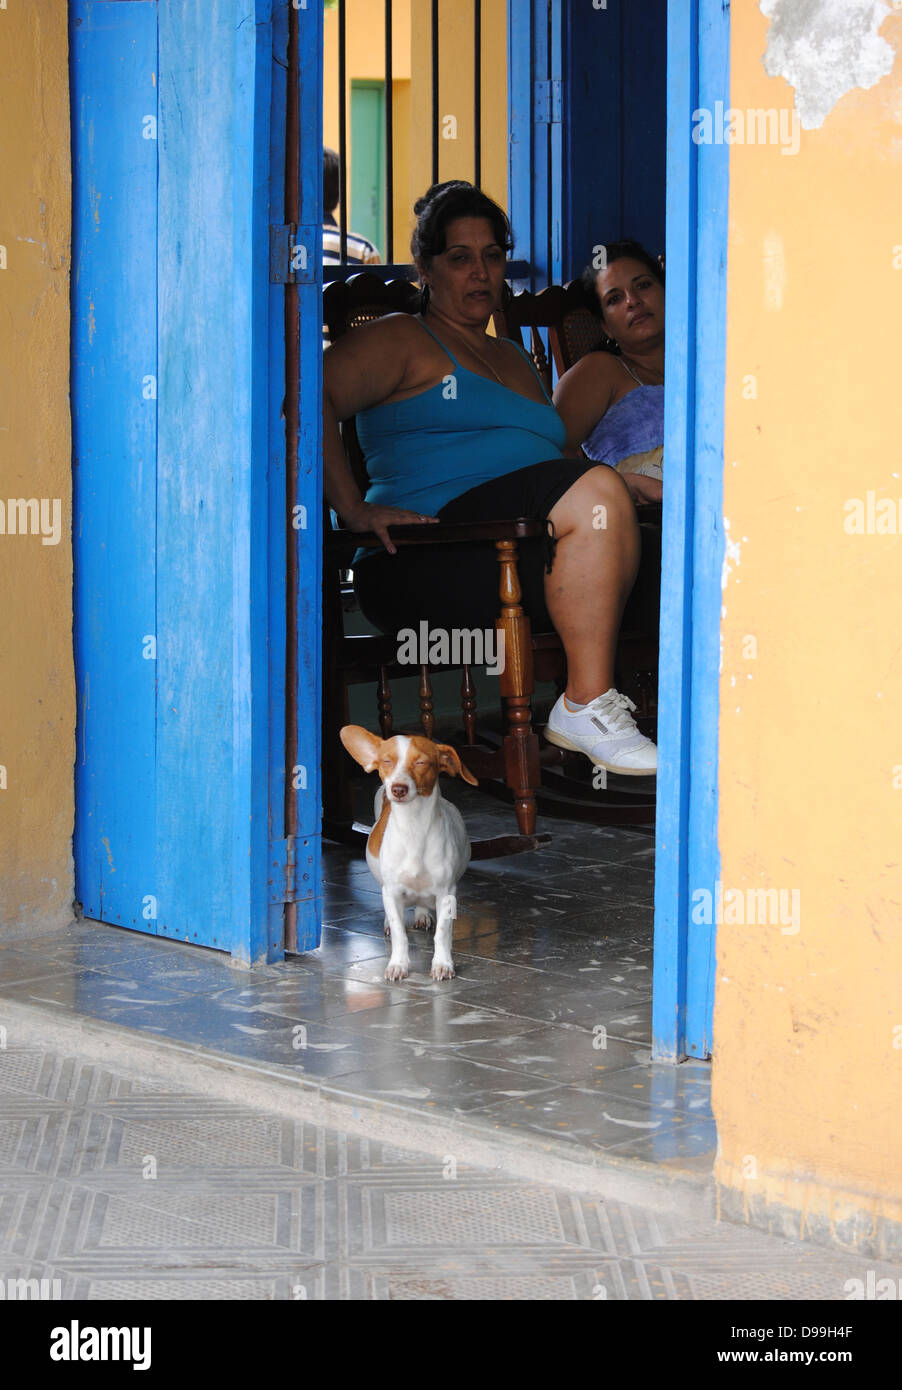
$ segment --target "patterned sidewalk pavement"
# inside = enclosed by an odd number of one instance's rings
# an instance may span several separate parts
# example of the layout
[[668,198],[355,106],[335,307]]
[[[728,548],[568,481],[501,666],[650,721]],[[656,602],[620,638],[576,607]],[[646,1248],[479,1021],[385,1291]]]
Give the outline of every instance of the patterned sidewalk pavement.
[[686,1218],[619,1201],[587,1197],[459,1163],[451,1152],[442,1160],[134,1076],[37,1046],[0,1048],[0,1279],[58,1279],[61,1298],[145,1300],[413,1299],[418,1300],[843,1300],[846,1280],[901,1276],[900,1268],[807,1246],[714,1221]]

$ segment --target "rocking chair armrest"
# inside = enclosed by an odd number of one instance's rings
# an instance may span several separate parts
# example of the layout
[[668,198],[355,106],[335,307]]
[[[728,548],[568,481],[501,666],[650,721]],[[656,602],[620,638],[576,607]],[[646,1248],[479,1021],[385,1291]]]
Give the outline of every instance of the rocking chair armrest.
[[[540,522],[524,518],[492,521],[412,524],[389,527],[392,540],[398,548],[439,544],[457,544],[476,541],[492,541],[529,539],[542,536],[544,529]],[[382,541],[375,533],[367,532],[356,533],[345,529],[334,529],[326,533],[325,544],[328,551],[339,563],[344,556],[352,556],[360,546],[382,548]]]

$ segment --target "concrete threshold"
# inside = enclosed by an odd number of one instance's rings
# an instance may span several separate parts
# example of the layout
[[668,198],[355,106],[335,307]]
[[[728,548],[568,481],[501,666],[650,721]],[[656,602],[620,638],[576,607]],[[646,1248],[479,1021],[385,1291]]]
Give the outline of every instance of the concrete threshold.
[[7,1044],[42,1046],[74,1054],[81,1059],[141,1073],[142,1078],[167,1083],[250,1108],[266,1110],[444,1159],[449,1155],[464,1163],[589,1195],[704,1219],[716,1216],[714,1175],[702,1165],[697,1169],[618,1158],[575,1141],[523,1132],[487,1121],[354,1093],[337,1085],[305,1078],[278,1064],[253,1062],[209,1049],[160,1038],[117,1024],[57,1012],[47,1008],[0,998],[0,1024],[6,1028]]

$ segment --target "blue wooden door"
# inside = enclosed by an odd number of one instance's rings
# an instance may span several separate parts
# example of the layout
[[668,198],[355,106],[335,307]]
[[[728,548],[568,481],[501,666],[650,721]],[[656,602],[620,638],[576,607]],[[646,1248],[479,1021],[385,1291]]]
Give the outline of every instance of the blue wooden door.
[[[294,272],[281,263],[284,217],[286,65],[290,0],[74,0],[70,7],[73,157],[73,431],[75,494],[75,646],[78,699],[75,852],[77,896],[87,917],[230,952],[248,962],[277,958],[283,951],[285,903],[298,900],[298,942],[312,947],[318,940],[318,585],[303,581],[296,613],[287,612],[285,575],[289,547],[296,546],[302,577],[316,573],[316,526],[304,530],[286,511],[286,282]],[[318,482],[315,382],[302,409],[301,502],[315,519],[311,496]],[[299,678],[286,690],[286,632],[298,620]],[[305,306],[302,339],[319,342],[318,306]],[[295,12],[317,46],[322,12]]]
[[570,22],[570,6],[563,0],[508,0],[508,98],[509,146],[508,210],[516,238],[515,255],[526,262],[524,273],[513,279],[514,288],[537,290],[562,280],[563,173],[563,27]]

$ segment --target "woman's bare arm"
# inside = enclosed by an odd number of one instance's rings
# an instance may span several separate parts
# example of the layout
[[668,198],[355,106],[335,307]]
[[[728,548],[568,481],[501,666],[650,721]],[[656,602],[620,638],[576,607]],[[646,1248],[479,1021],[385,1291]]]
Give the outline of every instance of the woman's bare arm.
[[663,499],[663,485],[661,480],[649,476],[630,473],[622,473],[621,476],[626,484],[635,504],[640,505],[650,503],[661,503]]
[[607,353],[589,353],[560,377],[552,397],[567,429],[567,453],[574,455],[612,403],[616,378],[612,372],[613,360]]
[[323,448],[325,472],[325,489],[328,500],[348,528],[354,531],[375,531],[391,554],[396,552],[387,530],[390,525],[435,520],[401,508],[373,506],[364,501],[347,465],[338,424],[364,409],[382,403],[408,384],[412,369],[416,373],[417,348],[422,335],[406,314],[389,316],[351,331],[325,352],[323,362]]

